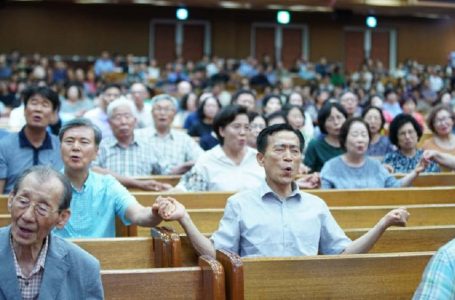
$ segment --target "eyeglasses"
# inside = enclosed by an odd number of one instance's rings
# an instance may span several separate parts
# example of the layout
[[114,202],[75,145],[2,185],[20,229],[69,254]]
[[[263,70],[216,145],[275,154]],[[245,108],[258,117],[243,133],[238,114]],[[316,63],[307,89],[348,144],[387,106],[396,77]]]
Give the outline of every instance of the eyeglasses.
[[48,205],[44,203],[39,203],[32,201],[29,199],[22,196],[15,196],[13,202],[13,206],[14,206],[19,209],[27,209],[31,206],[33,206],[34,210],[34,212],[40,216],[44,217],[48,217],[53,213],[54,213],[60,210],[58,209],[53,209]]
[[417,135],[417,133],[413,128],[412,130],[404,131],[401,132],[397,135],[402,138],[403,138],[407,135],[413,137]]
[[445,123],[449,123],[447,122],[452,121],[452,118],[448,116],[445,117],[434,119],[434,123],[435,125],[439,125]]
[[342,116],[338,115],[340,116],[332,116],[326,119],[326,122],[334,123],[336,121],[341,122],[345,121],[346,118],[345,117],[341,115]]
[[111,116],[111,119],[115,121],[120,121],[124,118],[128,121],[134,118],[135,117],[131,114],[129,113],[126,113],[122,114],[118,114]]

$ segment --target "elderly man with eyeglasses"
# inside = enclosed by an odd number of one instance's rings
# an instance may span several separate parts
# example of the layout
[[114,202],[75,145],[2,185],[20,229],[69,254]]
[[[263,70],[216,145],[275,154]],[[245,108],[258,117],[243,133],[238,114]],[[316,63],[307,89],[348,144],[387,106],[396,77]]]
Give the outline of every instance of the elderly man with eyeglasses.
[[92,164],[93,170],[105,174],[111,174],[127,188],[137,188],[143,190],[158,191],[170,189],[171,185],[158,182],[154,180],[140,180],[133,177],[138,176],[148,176],[152,174],[159,174],[158,156],[151,143],[147,139],[138,137],[134,132],[135,127],[137,123],[137,119],[133,102],[124,98],[120,98],[115,100],[108,105],[107,112],[109,122],[114,136],[105,138],[100,143],[98,154],[96,159]]
[[97,259],[72,243],[56,236],[52,232],[53,228],[62,228],[71,216],[69,208],[72,196],[71,184],[64,175],[47,166],[35,166],[25,171],[17,180],[8,198],[8,207],[11,214],[12,222],[10,226],[0,228],[0,259],[1,263],[0,282],[0,299],[67,299],[75,297],[82,299],[103,299],[103,290],[100,274],[100,265]]

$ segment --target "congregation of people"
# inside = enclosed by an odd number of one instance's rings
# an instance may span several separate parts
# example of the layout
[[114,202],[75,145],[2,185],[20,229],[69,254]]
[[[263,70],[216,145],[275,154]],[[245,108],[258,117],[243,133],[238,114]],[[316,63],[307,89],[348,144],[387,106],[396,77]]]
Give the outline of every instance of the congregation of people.
[[[69,264],[80,264],[95,276],[88,278],[78,271],[64,276],[63,285],[69,290],[87,291],[84,298],[103,298],[98,262],[64,239],[72,238],[115,237],[116,215],[125,225],[156,226],[163,220],[175,220],[183,227],[197,253],[214,257],[216,249],[226,249],[244,257],[367,253],[389,226],[405,226],[409,216],[407,208],[396,208],[387,213],[364,235],[354,240],[349,239],[322,200],[303,189],[368,189],[409,187],[421,173],[433,173],[455,169],[454,96],[455,73],[451,66],[423,66],[414,61],[408,61],[389,71],[378,61],[367,60],[352,74],[342,74],[338,63],[329,63],[323,58],[315,64],[300,59],[288,69],[278,62],[275,66],[266,54],[261,61],[250,57],[239,61],[206,56],[199,62],[177,60],[160,67],[158,62],[139,60],[132,55],[111,57],[107,51],[85,69],[59,59],[52,61],[38,54],[29,57],[14,51],[8,54],[0,54],[0,113],[5,124],[0,139],[0,192],[7,195],[13,223],[6,229],[0,229],[0,257],[5,255],[8,269],[19,278],[21,297],[33,297],[40,293],[36,286],[53,284],[48,275],[52,268],[38,268],[48,253],[64,251]],[[208,239],[193,223],[190,215],[177,198],[159,196],[151,208],[142,206],[128,189],[161,192],[233,191],[238,193],[228,199],[218,230]],[[442,264],[453,263],[453,242],[441,250],[432,262]],[[180,175],[180,180],[176,187],[153,179],[150,175]],[[426,287],[425,278],[432,278],[430,265],[415,296],[422,295],[435,286]],[[3,288],[0,280],[0,299],[12,297],[18,290]],[[32,279],[35,287],[27,286]]]

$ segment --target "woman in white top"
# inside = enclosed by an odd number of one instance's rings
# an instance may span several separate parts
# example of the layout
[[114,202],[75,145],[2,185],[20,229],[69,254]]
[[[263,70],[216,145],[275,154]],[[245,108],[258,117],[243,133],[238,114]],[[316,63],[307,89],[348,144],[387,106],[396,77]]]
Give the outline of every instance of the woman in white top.
[[216,116],[213,124],[214,130],[220,142],[221,143],[200,156],[191,170],[183,176],[176,188],[180,190],[189,191],[238,191],[259,186],[264,179],[265,175],[263,168],[259,166],[256,157],[257,151],[247,146],[247,136],[250,130],[249,121],[246,108],[238,105],[230,105],[223,108]]

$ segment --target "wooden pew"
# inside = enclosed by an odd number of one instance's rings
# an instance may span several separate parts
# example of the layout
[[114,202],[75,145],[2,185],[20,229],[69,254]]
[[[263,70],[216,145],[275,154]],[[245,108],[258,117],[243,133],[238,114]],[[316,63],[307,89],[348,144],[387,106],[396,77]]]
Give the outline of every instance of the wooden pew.
[[[371,228],[388,212],[398,206],[354,206],[352,207],[330,207],[331,212],[338,223],[343,229],[354,228]],[[429,205],[409,205],[407,208],[411,215],[407,226],[455,225],[455,204],[431,204]],[[209,233],[213,232],[217,229],[223,214],[223,209],[189,209],[188,211],[197,228],[204,233]],[[178,222],[164,222],[162,226],[168,226],[173,228],[180,233],[184,232]],[[150,236],[150,228],[138,227],[138,236]]]
[[[455,203],[455,186],[451,187],[433,187],[411,188],[387,189],[349,190],[308,190],[307,192],[311,193],[320,197],[326,202],[328,206],[353,206],[376,205],[400,205],[423,204],[442,204]],[[171,193],[135,192],[133,194],[140,203],[146,206],[151,206],[158,195],[168,195],[174,197],[184,205],[187,209],[212,208],[224,208],[227,200],[233,193],[231,192],[215,192]],[[0,195],[0,214],[7,214],[7,195]]]
[[147,299],[151,298],[158,299],[225,299],[226,292],[225,287],[224,269],[221,264],[214,259],[203,255],[199,260],[198,266],[174,268],[138,269],[120,270],[102,270],[101,273],[105,296],[106,299]]
[[372,254],[281,258],[242,258],[243,263],[244,293],[245,299],[410,299],[420,281],[424,269],[434,252],[418,252],[416,253]]
[[[354,190],[308,190],[308,192],[322,198],[326,202],[328,206],[339,206],[394,205],[429,204],[442,204],[455,203],[455,186],[451,187],[436,187],[414,188]],[[220,192],[166,193],[134,192],[133,194],[139,202],[145,206],[151,206],[159,195],[167,195],[175,198],[183,204],[187,209],[214,208],[224,208],[227,200],[233,193],[231,192]]]

